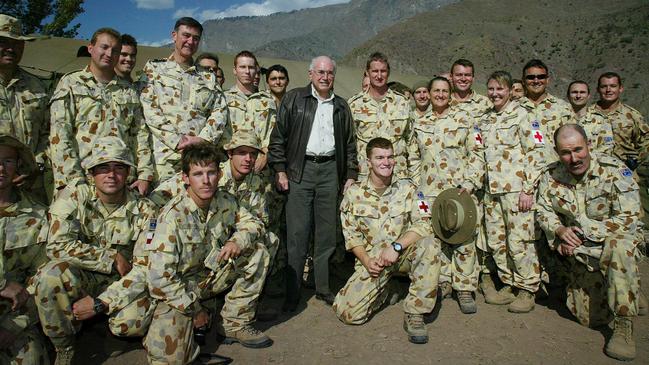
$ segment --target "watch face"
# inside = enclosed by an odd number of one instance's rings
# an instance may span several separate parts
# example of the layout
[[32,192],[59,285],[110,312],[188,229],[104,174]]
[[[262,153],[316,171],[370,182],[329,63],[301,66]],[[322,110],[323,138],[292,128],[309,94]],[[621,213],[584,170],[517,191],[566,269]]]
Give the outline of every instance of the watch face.
[[397,252],[401,252],[402,248],[401,244],[397,243],[393,243],[393,247]]

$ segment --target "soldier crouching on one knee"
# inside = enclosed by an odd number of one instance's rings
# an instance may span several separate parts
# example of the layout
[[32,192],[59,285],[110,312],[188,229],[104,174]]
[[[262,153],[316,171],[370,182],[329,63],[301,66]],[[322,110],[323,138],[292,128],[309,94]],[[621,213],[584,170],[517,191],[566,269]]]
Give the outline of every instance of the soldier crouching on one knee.
[[632,319],[638,312],[639,271],[636,262],[640,208],[638,187],[633,179],[631,170],[616,158],[590,153],[587,136],[582,126],[568,123],[555,131],[556,150],[561,160],[550,165],[548,170],[542,175],[539,187],[538,208],[539,221],[547,236],[550,246],[570,261],[570,282],[567,288],[567,307],[581,324],[593,327],[607,324],[613,320],[613,334],[606,345],[605,352],[608,356],[622,360],[632,360],[635,356],[635,345]]
[[130,169],[135,167],[130,151],[123,141],[113,136],[99,138],[87,166],[88,172],[92,178],[92,186],[78,180],[71,181],[58,195],[50,210],[51,217],[47,253],[51,261],[41,268],[34,279],[34,293],[43,330],[53,343],[57,353],[56,364],[70,364],[74,355],[74,335],[81,329],[81,320],[88,317],[88,312],[104,312],[118,299],[106,296],[106,288],[131,271],[134,245],[138,238],[148,227],[149,219],[154,213],[154,204],[127,189],[127,180]]
[[0,139],[0,364],[47,364],[49,360],[44,340],[37,327],[38,315],[33,301],[26,289],[26,283],[29,277],[36,272],[36,268],[47,260],[45,253],[45,244],[47,237],[47,208],[39,203],[16,187],[14,180],[24,173],[28,175],[36,169],[36,162],[30,148],[13,137],[1,134]]
[[269,255],[261,240],[264,231],[262,222],[239,204],[233,195],[218,188],[220,156],[212,144],[202,143],[184,148],[181,161],[185,188],[162,208],[153,240],[147,247],[149,251],[149,293],[158,301],[149,330],[144,342],[150,364],[188,364],[199,356],[199,348],[194,338],[195,329],[208,326],[212,315],[208,310],[217,294],[225,292],[225,303],[220,313],[223,321],[217,325],[217,332],[225,338],[224,343],[238,342],[247,347],[259,348],[271,346],[272,341],[268,336],[252,327],[259,295],[262,289],[269,263]]
[[370,316],[380,308],[387,298],[387,284],[393,275],[402,271],[407,273],[411,281],[408,295],[404,301],[404,327],[412,343],[427,343],[428,337],[423,316],[434,309],[440,268],[439,243],[419,239],[432,235],[429,209],[419,209],[415,186],[407,180],[392,178],[395,161],[392,143],[385,138],[375,138],[368,142],[366,150],[369,168],[369,176],[351,185],[345,193],[341,206],[341,218],[347,249],[352,251],[357,259],[354,273],[335,298],[333,307],[339,319],[348,324],[362,324],[369,320]]

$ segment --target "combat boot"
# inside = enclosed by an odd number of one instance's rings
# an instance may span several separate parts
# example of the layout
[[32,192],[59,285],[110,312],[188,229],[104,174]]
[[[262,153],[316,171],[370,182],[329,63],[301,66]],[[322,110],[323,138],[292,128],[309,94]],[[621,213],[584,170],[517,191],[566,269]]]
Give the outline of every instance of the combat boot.
[[633,335],[633,324],[630,318],[626,317],[615,317],[614,324],[613,333],[605,347],[605,354],[618,360],[628,361],[635,359],[636,349],[635,341]]
[[472,314],[477,312],[477,308],[476,303],[473,297],[473,293],[469,291],[457,291],[456,293],[459,306],[462,313],[467,314]]
[[54,365],[71,365],[74,355],[74,348],[70,346],[71,347],[60,348],[56,348],[56,359]]
[[235,332],[224,331],[223,337],[225,337],[223,341],[224,344],[231,344],[237,342],[241,344],[242,346],[252,348],[263,348],[271,346],[273,342],[270,338],[261,331],[258,330],[249,325],[248,325]]
[[533,310],[535,306],[535,295],[527,290],[519,289],[515,300],[508,306],[508,311],[514,313],[527,313]]
[[440,287],[441,297],[442,299],[450,297],[452,293],[452,286],[450,282],[443,282],[438,286]]
[[485,295],[485,302],[489,304],[500,305],[506,305],[511,303],[515,301],[516,297],[513,293],[511,286],[507,285],[492,295]]
[[408,335],[408,339],[411,343],[420,344],[424,344],[428,342],[428,335],[427,330],[424,323],[424,319],[422,314],[413,314],[405,313],[404,318],[404,322],[403,326]]
[[490,303],[492,299],[496,296],[498,292],[495,287],[495,283],[493,281],[490,274],[484,272],[481,276],[480,285],[479,283],[480,290],[485,298],[485,302]]
[[646,316],[649,312],[649,304],[645,295],[642,291],[639,291],[638,300],[638,316]]

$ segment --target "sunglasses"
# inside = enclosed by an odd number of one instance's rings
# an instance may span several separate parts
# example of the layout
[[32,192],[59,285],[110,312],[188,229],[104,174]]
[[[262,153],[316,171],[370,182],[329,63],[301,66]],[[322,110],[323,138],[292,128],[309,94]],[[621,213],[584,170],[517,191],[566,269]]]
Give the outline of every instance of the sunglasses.
[[535,75],[526,75],[525,78],[527,80],[536,80],[534,79],[543,80],[545,79],[549,76],[546,74],[539,74]]

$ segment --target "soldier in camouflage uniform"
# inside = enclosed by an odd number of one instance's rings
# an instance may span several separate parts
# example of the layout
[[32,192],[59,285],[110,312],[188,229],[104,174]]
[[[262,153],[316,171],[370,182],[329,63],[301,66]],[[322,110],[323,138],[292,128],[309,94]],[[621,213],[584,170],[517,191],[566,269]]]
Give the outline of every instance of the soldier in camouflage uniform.
[[[30,41],[36,38],[23,36],[21,22],[17,19],[0,13],[0,51],[4,56],[0,58],[0,133],[14,136],[30,147],[40,167],[44,167],[47,161],[46,150],[48,145],[49,125],[49,110],[48,106],[49,98],[46,87],[40,79],[19,67],[26,41]],[[44,203],[48,200],[44,187],[43,174],[37,177],[32,190],[40,201]]]
[[180,153],[187,146],[204,141],[221,144],[230,138],[230,128],[226,101],[221,89],[216,82],[214,73],[208,69],[194,66],[192,57],[198,48],[202,31],[202,25],[193,18],[183,17],[176,22],[172,35],[175,47],[174,53],[166,59],[148,61],[144,68],[141,80],[142,89],[140,98],[146,122],[151,132],[153,159],[158,182],[162,182],[171,177],[180,170]]
[[570,120],[573,114],[571,106],[563,100],[552,95],[546,90],[550,80],[549,69],[541,60],[533,59],[526,64],[523,69],[523,79],[525,84],[526,96],[519,99],[519,103],[532,115],[534,120],[540,124],[539,133],[544,137],[546,150],[545,152],[548,163],[556,160],[556,155],[554,151],[554,143],[551,139],[556,129]]
[[573,117],[571,121],[582,126],[586,132],[589,139],[589,148],[592,152],[596,152],[608,156],[613,156],[614,150],[614,140],[612,128],[605,115],[593,108],[588,108],[588,102],[590,98],[590,87],[585,81],[577,80],[569,84],[567,92],[567,96],[573,110]]
[[416,127],[417,123],[425,121],[430,115],[432,111],[429,88],[429,81],[419,81],[412,86],[414,102],[415,102],[415,108],[412,109],[411,116],[412,121]]
[[538,209],[538,218],[551,247],[570,261],[570,282],[567,288],[567,305],[572,314],[584,325],[594,327],[607,324],[614,318],[613,334],[605,347],[606,354],[619,360],[632,360],[635,356],[635,345],[632,319],[638,312],[639,271],[636,263],[640,207],[638,196],[638,187],[632,177],[632,172],[616,158],[597,154],[590,154],[585,130],[576,124],[567,124],[555,133],[556,147],[560,160],[550,165],[548,171],[542,175],[539,186]]
[[231,88],[224,92],[228,107],[229,115],[233,133],[235,133],[239,130],[249,132],[253,130],[253,126],[246,122],[246,102],[251,95],[257,92],[257,88],[254,84],[254,80],[257,74],[257,67],[258,63],[256,57],[250,51],[241,51],[234,57],[234,64],[233,73],[236,79],[235,83]]
[[35,160],[30,148],[12,136],[0,135],[0,363],[13,365],[24,364],[48,364],[49,360],[44,339],[38,328],[38,316],[34,301],[26,290],[27,281],[46,260],[45,245],[47,237],[47,208],[34,200],[14,185],[13,179],[19,176],[19,169],[28,172],[36,167]]
[[[54,345],[57,352],[57,364],[69,364],[74,354],[74,334],[80,329],[82,317],[74,317],[72,313],[102,312],[116,299],[100,295],[114,282],[125,276],[131,270],[134,243],[144,235],[154,211],[153,204],[127,189],[126,181],[130,168],[135,168],[131,151],[119,137],[111,136],[96,139],[97,146],[86,163],[92,186],[80,178],[72,180],[59,193],[50,209],[51,218],[47,249],[47,253],[51,261],[41,268],[34,279],[33,288],[43,329]],[[83,301],[72,304],[83,296]]]
[[487,85],[489,97],[494,105],[493,109],[484,115],[480,123],[481,136],[483,140],[481,147],[472,151],[476,157],[484,162],[484,167],[477,171],[470,165],[466,174],[468,181],[463,184],[464,187],[471,185],[469,189],[485,188],[484,211],[488,250],[496,264],[498,275],[505,286],[499,292],[484,296],[489,304],[509,304],[508,311],[516,313],[530,312],[534,307],[534,293],[539,289],[540,279],[540,268],[534,241],[534,222],[533,201],[539,174],[545,166],[544,153],[544,139],[540,132],[541,126],[526,110],[510,99],[511,85],[511,77],[506,71],[496,71],[490,77]]
[[471,61],[464,59],[458,59],[452,64],[450,75],[453,88],[450,104],[453,107],[457,107],[470,113],[471,117],[478,119],[493,106],[487,97],[479,94],[472,89],[474,77],[474,66]]
[[[481,146],[481,138],[477,123],[468,111],[449,106],[451,87],[450,83],[446,78],[436,77],[431,81],[431,93],[432,111],[429,118],[414,124],[414,135],[420,148],[421,164],[419,178],[414,181],[424,196],[425,201],[433,202],[442,191],[459,186],[464,180],[464,174],[468,165],[472,163],[479,164],[473,169],[478,170],[482,167],[479,160],[472,157],[471,151]],[[463,313],[475,313],[477,308],[472,294],[477,290],[478,280],[476,245],[474,239],[460,245],[453,245],[437,242],[442,248],[440,283],[443,296],[450,295],[453,289],[456,291],[458,302]],[[437,237],[431,238],[439,242]]]
[[419,159],[416,142],[412,137],[412,129],[411,108],[408,100],[404,96],[389,89],[387,83],[390,67],[386,56],[378,52],[369,56],[366,66],[366,72],[370,79],[370,85],[367,91],[363,91],[351,97],[348,101],[356,129],[357,149],[360,173],[363,177],[369,173],[365,151],[367,143],[374,137],[385,137],[393,143],[396,163],[395,170],[395,176],[399,179],[408,178],[414,175],[418,167]]
[[216,331],[225,338],[225,343],[240,342],[245,346],[257,348],[270,346],[273,342],[264,333],[253,328],[257,300],[262,289],[268,267],[269,259],[267,250],[259,241],[263,232],[263,225],[257,218],[237,203],[235,196],[217,187],[219,177],[218,156],[213,146],[203,143],[185,148],[182,159],[183,181],[187,188],[167,203],[160,213],[154,239],[146,246],[149,251],[149,291],[152,297],[158,300],[153,319],[144,343],[151,364],[188,364],[198,356],[199,349],[193,338],[194,328],[207,327],[210,321],[210,313],[206,310],[207,303],[220,293],[226,292],[225,303],[220,313],[222,320]]
[[115,136],[123,140],[125,144],[131,147],[131,153],[136,164],[131,177],[134,181],[130,188],[137,188],[140,194],[146,194],[153,177],[149,132],[142,118],[142,111],[136,90],[131,83],[116,75],[114,67],[118,59],[121,46],[119,33],[109,28],[101,28],[94,33],[88,48],[91,55],[90,64],[84,69],[67,74],[60,80],[53,94],[51,102],[51,123],[50,144],[55,184],[56,189],[61,189],[73,180],[86,181],[87,161],[91,158],[98,137]]
[[401,272],[408,274],[411,281],[408,295],[404,301],[404,327],[412,343],[427,343],[428,337],[423,316],[433,310],[436,301],[439,270],[439,241],[422,239],[431,235],[430,210],[425,208],[427,204],[410,181],[393,178],[395,160],[391,142],[384,138],[376,138],[368,141],[366,154],[369,158],[369,175],[351,186],[345,193],[341,206],[341,218],[347,249],[356,255],[355,271],[335,298],[333,308],[340,320],[347,324],[363,324],[382,306],[388,296],[387,285],[392,276]]

